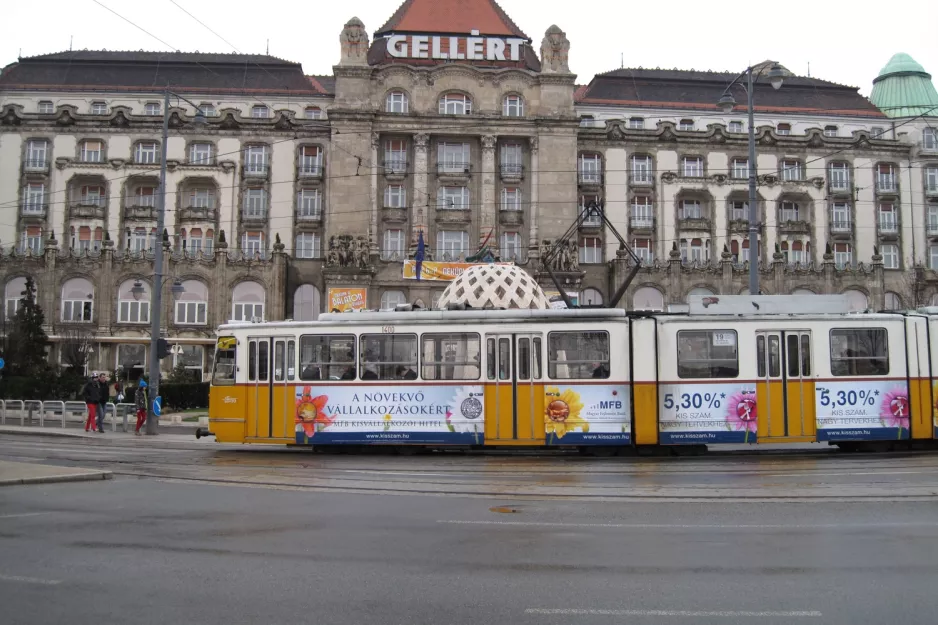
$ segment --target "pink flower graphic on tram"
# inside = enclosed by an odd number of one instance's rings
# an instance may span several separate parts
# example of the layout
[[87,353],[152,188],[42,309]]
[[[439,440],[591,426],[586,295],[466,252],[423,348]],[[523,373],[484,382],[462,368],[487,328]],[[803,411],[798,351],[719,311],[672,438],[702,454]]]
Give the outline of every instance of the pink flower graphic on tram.
[[884,394],[880,408],[880,415],[881,421],[885,427],[892,427],[899,428],[899,437],[901,438],[903,428],[909,429],[910,407],[907,390],[902,387],[896,387]]
[[748,443],[749,433],[756,433],[758,427],[757,416],[757,408],[756,395],[752,392],[738,392],[728,397],[726,405],[727,409],[726,416],[726,421],[728,429],[738,431],[746,431],[744,442]]

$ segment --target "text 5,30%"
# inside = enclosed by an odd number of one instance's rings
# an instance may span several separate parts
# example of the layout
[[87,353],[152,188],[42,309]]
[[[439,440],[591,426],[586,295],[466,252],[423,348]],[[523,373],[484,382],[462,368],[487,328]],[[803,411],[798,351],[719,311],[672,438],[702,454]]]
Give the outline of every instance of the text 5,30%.
[[873,406],[876,402],[876,396],[880,394],[878,391],[862,390],[838,391],[832,394],[829,389],[818,389],[820,393],[820,404],[823,406]]
[[721,400],[725,398],[725,394],[722,394],[706,392],[707,393],[687,393],[679,394],[668,393],[664,395],[663,405],[666,410],[679,409],[684,409],[719,408],[721,405]]

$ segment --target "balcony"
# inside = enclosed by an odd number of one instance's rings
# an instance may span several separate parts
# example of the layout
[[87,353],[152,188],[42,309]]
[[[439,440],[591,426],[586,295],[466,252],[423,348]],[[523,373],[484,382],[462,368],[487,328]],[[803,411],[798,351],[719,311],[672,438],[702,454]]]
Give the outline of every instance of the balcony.
[[938,237],[938,215],[934,214],[929,214],[927,219],[926,228],[926,233],[928,237]]
[[830,232],[833,238],[843,238],[851,236],[852,232],[852,220],[835,217],[830,220]]
[[243,166],[243,177],[248,178],[266,178],[269,172],[270,166],[266,163],[249,163]]
[[505,226],[519,226],[523,224],[524,213],[520,210],[501,210],[499,213],[499,224]]
[[654,230],[654,217],[641,215],[639,216],[632,216],[630,220],[630,228],[633,232],[637,231],[650,232]]
[[408,218],[408,209],[403,207],[386,207],[382,207],[381,216],[383,222],[388,223],[402,224],[407,222]]
[[71,218],[94,219],[105,219],[106,202],[105,198],[80,198],[69,203],[69,213]]
[[708,218],[700,217],[681,217],[678,222],[679,227],[681,230],[704,231],[710,232],[711,228],[711,223]]
[[876,194],[897,194],[898,190],[898,186],[896,177],[892,175],[887,176],[881,175],[876,178]]
[[810,225],[807,221],[801,220],[786,220],[784,221],[780,221],[778,225],[779,232],[782,234],[809,234],[810,230]]
[[926,184],[925,188],[925,192],[926,196],[931,197],[938,197],[938,183],[934,184]]
[[878,225],[878,230],[880,238],[884,240],[894,240],[898,239],[899,233],[898,223],[894,220],[888,220],[886,221],[880,221]]
[[24,171],[28,173],[44,173],[49,171],[49,161],[46,159],[27,159],[24,164]]
[[241,213],[241,218],[243,223],[258,223],[262,224],[267,222],[267,208],[259,208],[249,207],[243,209]]
[[749,223],[748,219],[736,218],[729,221],[728,228],[731,233],[747,233],[749,229]]
[[297,221],[306,223],[311,222],[318,222],[322,221],[322,212],[321,208],[311,208],[301,207],[297,210],[296,217]]
[[629,180],[630,185],[635,186],[654,186],[654,177],[652,173],[648,171],[634,171],[630,173]]
[[468,209],[458,209],[440,208],[438,207],[436,214],[436,220],[438,224],[467,224],[471,223],[471,211]]
[[323,173],[322,165],[318,163],[301,163],[298,168],[298,177],[302,179],[318,179],[322,177]]
[[587,187],[598,188],[602,186],[603,178],[603,174],[595,171],[580,171],[578,174],[578,185],[581,187]]
[[136,201],[132,201],[124,208],[124,219],[130,221],[153,221],[157,220],[158,212],[152,202],[146,203],[141,203]]
[[383,174],[387,180],[396,181],[400,181],[404,179],[408,172],[408,162],[404,159],[394,158],[392,159],[385,159],[383,166]]
[[852,186],[849,180],[842,178],[832,178],[828,184],[829,192],[834,195],[849,195],[852,190]]
[[467,181],[471,174],[472,165],[467,162],[446,162],[437,164],[437,174],[441,181],[443,180],[451,182],[463,182]]
[[524,166],[516,163],[504,163],[500,165],[500,172],[501,180],[505,182],[520,182],[524,177]]
[[45,219],[48,209],[48,204],[44,204],[32,202],[27,202],[22,205],[21,213],[23,218]]
[[217,209],[213,206],[189,206],[182,209],[179,216],[180,221],[191,222],[207,222],[214,223],[217,219]]

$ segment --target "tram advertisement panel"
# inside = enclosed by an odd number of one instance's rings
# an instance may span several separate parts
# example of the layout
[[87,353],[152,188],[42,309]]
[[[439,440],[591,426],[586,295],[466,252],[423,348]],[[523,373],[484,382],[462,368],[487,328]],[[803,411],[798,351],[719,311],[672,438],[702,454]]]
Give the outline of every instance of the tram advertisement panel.
[[934,437],[938,440],[938,381],[933,382],[932,395],[933,400],[935,403],[933,407],[933,415]]
[[604,384],[600,385],[573,384],[544,387],[545,435],[547,445],[612,445],[631,443],[631,402],[629,386],[624,384]]
[[295,390],[295,434],[297,444],[377,444],[398,443],[478,445],[483,443],[484,427],[484,395],[482,385],[409,387],[400,385],[374,386],[297,386]]
[[751,383],[727,383],[709,384],[662,384],[659,393],[659,442],[664,444],[756,443],[757,438],[757,404],[755,386]]
[[816,389],[817,440],[822,441],[855,440],[897,440],[908,439],[910,435],[910,405],[907,382],[899,380],[851,380],[819,383]]

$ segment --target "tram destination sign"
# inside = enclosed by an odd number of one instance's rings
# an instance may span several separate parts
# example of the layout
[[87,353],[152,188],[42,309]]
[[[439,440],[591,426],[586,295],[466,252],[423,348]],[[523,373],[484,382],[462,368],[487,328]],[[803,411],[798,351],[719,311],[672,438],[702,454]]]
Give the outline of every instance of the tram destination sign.
[[478,30],[472,30],[469,36],[409,35],[390,35],[387,39],[387,49],[389,55],[396,58],[455,60],[520,61],[522,57],[522,47],[526,40],[519,38],[481,37]]

